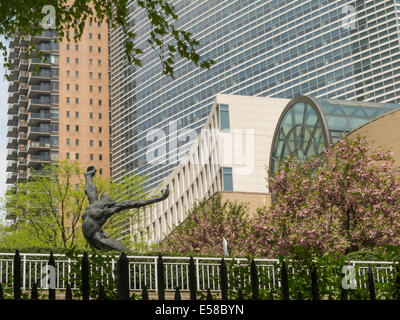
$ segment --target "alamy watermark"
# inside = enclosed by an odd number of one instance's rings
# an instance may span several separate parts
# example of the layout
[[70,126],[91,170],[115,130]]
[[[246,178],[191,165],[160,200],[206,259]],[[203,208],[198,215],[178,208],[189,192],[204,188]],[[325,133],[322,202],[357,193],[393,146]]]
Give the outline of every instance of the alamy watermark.
[[46,265],[41,268],[41,288],[44,289],[56,289],[56,274],[55,267],[51,265]]
[[46,14],[43,18],[41,22],[41,25],[43,29],[56,29],[56,10],[54,6],[50,5],[46,5],[42,7],[41,13]]

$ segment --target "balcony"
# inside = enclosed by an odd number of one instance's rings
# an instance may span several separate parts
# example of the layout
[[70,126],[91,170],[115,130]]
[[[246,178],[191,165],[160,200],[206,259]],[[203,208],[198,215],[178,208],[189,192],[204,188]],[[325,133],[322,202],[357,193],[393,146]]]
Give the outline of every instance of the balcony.
[[27,161],[27,165],[30,166],[39,164],[44,163],[50,163],[50,155],[36,155],[28,154]]
[[21,171],[19,172],[18,173],[17,180],[23,180],[27,179],[28,176],[26,171]]
[[51,146],[49,142],[34,141],[30,140],[28,143],[28,152],[31,153],[34,151],[41,150],[45,150],[49,151],[51,148]]
[[26,94],[26,92],[28,89],[28,87],[26,83],[22,82],[20,83],[19,84],[18,89],[18,93],[21,94]]
[[18,124],[18,117],[15,115],[10,115],[9,114],[8,119],[7,125],[10,126],[17,126]]
[[25,81],[28,79],[29,73],[28,71],[20,71],[18,76],[18,80],[21,81],[27,82]]
[[14,100],[16,100],[15,98],[15,94],[14,92],[10,92],[8,96],[8,103],[13,103],[17,102]]
[[12,184],[16,182],[17,178],[17,174],[16,173],[12,173],[10,171],[7,175],[6,184]]
[[27,96],[25,95],[19,95],[17,104],[21,107],[22,106],[26,106],[27,104]]
[[11,160],[13,161],[7,161],[7,167],[6,171],[9,172],[15,172],[15,171],[17,167],[17,161]]
[[21,118],[19,119],[25,118],[25,117],[27,114],[26,107],[20,107],[18,110],[18,118]]
[[7,137],[14,138],[16,138],[18,134],[18,130],[17,127],[10,127],[7,133]]
[[51,130],[50,126],[45,126],[47,127],[28,127],[28,133],[27,135],[29,139],[32,139],[35,135],[35,137],[42,136],[50,136],[51,132]]
[[17,153],[15,149],[9,149],[7,152],[7,158],[5,159],[10,160],[16,160],[17,158]]
[[18,151],[18,155],[20,155],[20,156],[28,152],[28,146],[27,146],[23,144],[19,145]]
[[28,98],[32,98],[35,95],[46,94],[50,94],[51,92],[51,84],[49,83],[43,83],[39,85],[33,84],[29,87],[28,94]]
[[35,82],[42,80],[51,80],[52,74],[50,70],[48,69],[41,69],[39,73],[33,72],[29,72],[28,83],[29,86]]
[[18,167],[25,167],[27,164],[26,158],[24,157],[20,157],[18,160]]
[[33,99],[28,99],[28,103],[27,110],[29,112],[33,111],[36,108],[42,108],[45,106],[49,107],[50,108],[52,103],[50,98],[31,98]]
[[23,70],[24,71],[28,69],[28,65],[30,64],[29,59],[23,58],[24,59],[20,59],[18,66],[19,71],[20,70]]
[[25,144],[25,141],[27,138],[26,132],[19,132],[18,139],[18,144]]
[[27,127],[27,122],[25,120],[21,119],[20,121],[19,119],[19,127],[22,128]]
[[8,110],[7,113],[9,115],[18,115],[18,107],[17,109],[16,104],[9,104]]
[[29,62],[28,69],[30,71],[34,71],[36,68],[36,66],[51,66],[51,63],[50,56],[46,55],[41,58],[31,58]]
[[40,169],[42,170],[36,170],[32,168],[28,168],[27,171],[27,179],[29,179],[37,177],[49,177],[50,175],[48,171],[49,170]]
[[27,122],[30,127],[34,121],[40,121],[42,122],[47,120],[47,122],[50,122],[53,114],[49,113],[40,112],[42,113],[36,113],[30,112],[28,115],[28,117]]

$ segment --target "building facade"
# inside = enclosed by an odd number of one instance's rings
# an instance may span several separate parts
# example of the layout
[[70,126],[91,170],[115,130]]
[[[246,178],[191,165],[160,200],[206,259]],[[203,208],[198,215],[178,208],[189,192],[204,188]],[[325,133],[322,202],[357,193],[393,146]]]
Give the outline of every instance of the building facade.
[[[186,218],[190,210],[197,202],[210,197],[217,192],[222,192],[222,199],[245,201],[249,202],[249,209],[253,214],[258,207],[269,205],[270,201],[267,185],[268,164],[274,132],[280,116],[290,100],[278,98],[254,97],[218,94],[215,98],[211,112],[199,134],[190,138],[195,141],[180,162],[163,182],[163,187],[170,186],[170,196],[165,200],[144,208],[139,214],[132,217],[131,226],[131,233],[134,238],[154,242],[160,241]],[[165,152],[161,143],[157,151],[160,155]],[[182,135],[192,135],[191,131],[183,131]],[[158,161],[160,157],[154,159]]]
[[[60,44],[54,41],[57,37],[54,31],[46,30],[33,37],[17,35],[10,42],[10,56],[12,63],[10,74],[11,80],[9,88],[8,110],[9,120],[7,166],[8,176],[6,182],[11,189],[15,182],[31,178],[33,170],[40,172],[41,167],[54,161],[68,159],[79,162],[82,166],[95,165],[99,174],[105,177],[110,177],[109,96],[108,52],[108,28],[106,24],[99,24],[93,21],[88,21],[87,26],[80,42],[69,41],[65,38]],[[32,40],[43,54],[45,61],[41,60],[36,52],[26,57],[27,42]]]
[[[175,132],[185,129],[199,131],[206,121],[217,93],[292,98],[301,94],[316,97],[388,103],[399,103],[400,81],[400,63],[399,22],[400,4],[398,0],[347,1],[343,0],[273,0],[269,1],[227,0],[172,0],[179,17],[176,26],[192,33],[200,42],[199,53],[202,57],[215,60],[216,64],[209,70],[201,70],[188,61],[178,60],[175,69],[175,80],[163,75],[157,54],[146,44],[146,34],[149,30],[144,11],[136,7],[135,1],[130,2],[128,20],[132,31],[137,34],[137,43],[144,51],[142,68],[136,69],[128,65],[124,56],[122,32],[118,30],[110,32],[111,83],[112,167],[112,176],[115,181],[130,173],[147,175],[149,188],[154,188],[174,169],[185,152],[181,145],[191,141],[181,141]],[[152,136],[152,131],[162,129],[166,138],[164,144],[169,156],[167,162],[150,164],[145,154],[160,141]],[[172,143],[170,137],[176,138]]]

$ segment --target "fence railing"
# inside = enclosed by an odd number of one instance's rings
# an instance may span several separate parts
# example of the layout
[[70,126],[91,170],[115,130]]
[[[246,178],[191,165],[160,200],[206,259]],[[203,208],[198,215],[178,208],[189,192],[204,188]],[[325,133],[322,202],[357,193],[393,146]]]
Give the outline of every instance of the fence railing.
[[[157,260],[158,256],[128,256],[129,289],[133,291],[143,290],[144,285],[148,291],[158,291],[159,276]],[[165,290],[174,292],[177,286],[182,291],[190,291],[189,265],[190,257],[162,257],[163,263]],[[197,290],[202,291],[221,291],[220,273],[221,258],[201,257],[193,257]],[[50,254],[42,254],[20,253],[21,267],[21,290],[30,290],[36,284],[40,285],[43,274],[43,268],[49,264]],[[370,267],[372,267],[375,283],[386,283],[390,281],[390,277],[394,263],[386,261],[348,261],[348,265],[355,266],[360,278],[366,278]],[[268,290],[281,288],[281,267],[278,259],[254,259],[258,273],[263,274],[270,280],[266,283],[260,283],[259,288]],[[72,266],[81,262],[67,258],[62,254],[54,254],[55,282],[55,290],[62,290],[67,288],[66,278],[68,274],[72,280],[76,275],[71,274]],[[8,287],[14,271],[14,253],[0,253],[0,282],[3,287]],[[235,258],[232,263],[236,266],[249,266],[248,260]],[[114,270],[118,260],[117,256],[111,260],[111,269]],[[367,288],[367,281],[358,283],[359,287]],[[232,258],[224,258],[227,265],[231,266]],[[294,269],[288,265],[288,273],[294,273]],[[250,274],[247,279],[242,280],[247,283],[251,283]],[[72,281],[72,289],[77,289],[76,282]],[[230,283],[230,274],[228,274],[228,283]]]

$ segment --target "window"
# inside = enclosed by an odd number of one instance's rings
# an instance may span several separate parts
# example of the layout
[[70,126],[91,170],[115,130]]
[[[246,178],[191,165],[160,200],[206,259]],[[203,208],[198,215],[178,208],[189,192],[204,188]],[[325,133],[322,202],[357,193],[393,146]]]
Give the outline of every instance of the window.
[[91,85],[89,86],[90,92],[93,92],[93,86]]
[[75,103],[78,104],[79,104],[79,98],[75,98]]
[[66,126],[66,131],[70,131],[70,125],[68,123]]
[[102,147],[102,141],[100,139],[99,143],[99,147]]
[[69,145],[70,145],[70,139],[68,137],[66,140],[66,144]]
[[75,71],[75,76],[76,78],[79,77],[79,71]]
[[96,35],[98,36],[98,40],[101,40],[101,34]]
[[89,26],[92,26],[93,20],[91,17],[89,21]]
[[75,127],[75,131],[77,131],[78,133],[79,129],[79,125],[76,125]]
[[101,47],[98,47],[98,53],[101,53]]
[[89,46],[89,52],[92,52],[92,48],[93,50],[92,46]]
[[101,167],[99,170],[99,174],[102,175],[103,173],[103,171]]
[[99,99],[98,104],[100,107],[102,105],[102,101],[103,100]]
[[75,141],[75,145],[79,145],[79,139],[76,139]]
[[70,98],[68,97],[66,97],[66,103],[70,103]]
[[89,114],[90,119],[93,119],[93,113],[91,111]]
[[66,84],[66,90],[70,90],[70,84]]
[[98,60],[98,66],[101,66],[101,60]]
[[92,39],[92,33],[89,33],[89,39]]
[[102,158],[103,160],[101,153],[99,156],[99,160],[102,161]]
[[93,154],[90,154],[90,160],[93,160],[94,158]]
[[66,50],[70,50],[70,44],[67,43],[66,46]]
[[75,46],[75,50],[78,51],[79,49],[79,45],[77,43]]
[[66,76],[69,77],[70,75],[70,70],[67,70],[66,72]]
[[70,153],[68,151],[66,154],[66,158],[69,159],[70,159]]
[[98,116],[99,119],[102,119],[102,113],[99,113]]
[[99,133],[102,133],[102,127],[99,127]]
[[90,146],[93,146],[93,140],[90,140],[89,143]]
[[89,72],[89,78],[92,79],[93,77],[93,73],[91,72]]
[[75,58],[75,64],[79,64],[79,58]]
[[93,63],[93,59],[89,59],[89,65],[92,65]]
[[98,73],[98,79],[101,79],[102,75],[101,73]]
[[70,61],[70,57],[66,57],[66,62],[68,65]]
[[230,129],[229,110],[229,106],[227,105],[221,104],[219,105],[220,123],[220,127],[221,131],[229,131]]
[[93,105],[93,99],[91,97],[89,100],[89,104],[92,105]]
[[101,25],[101,22],[99,20],[97,23],[98,27],[102,26]]
[[226,191],[233,191],[233,185],[232,172],[232,168],[230,167],[224,167],[222,168],[223,182],[223,190]]
[[98,92],[102,92],[102,87],[100,85],[98,88]]
[[78,91],[79,91],[79,85],[77,83],[75,86],[75,90]]
[[66,117],[70,117],[70,111],[66,111]]
[[92,134],[93,130],[93,126],[90,126],[89,129],[89,130]]
[[75,113],[75,117],[78,118],[79,118],[79,112],[77,110]]
[[75,159],[78,160],[79,158],[79,153],[76,153],[75,155]]

